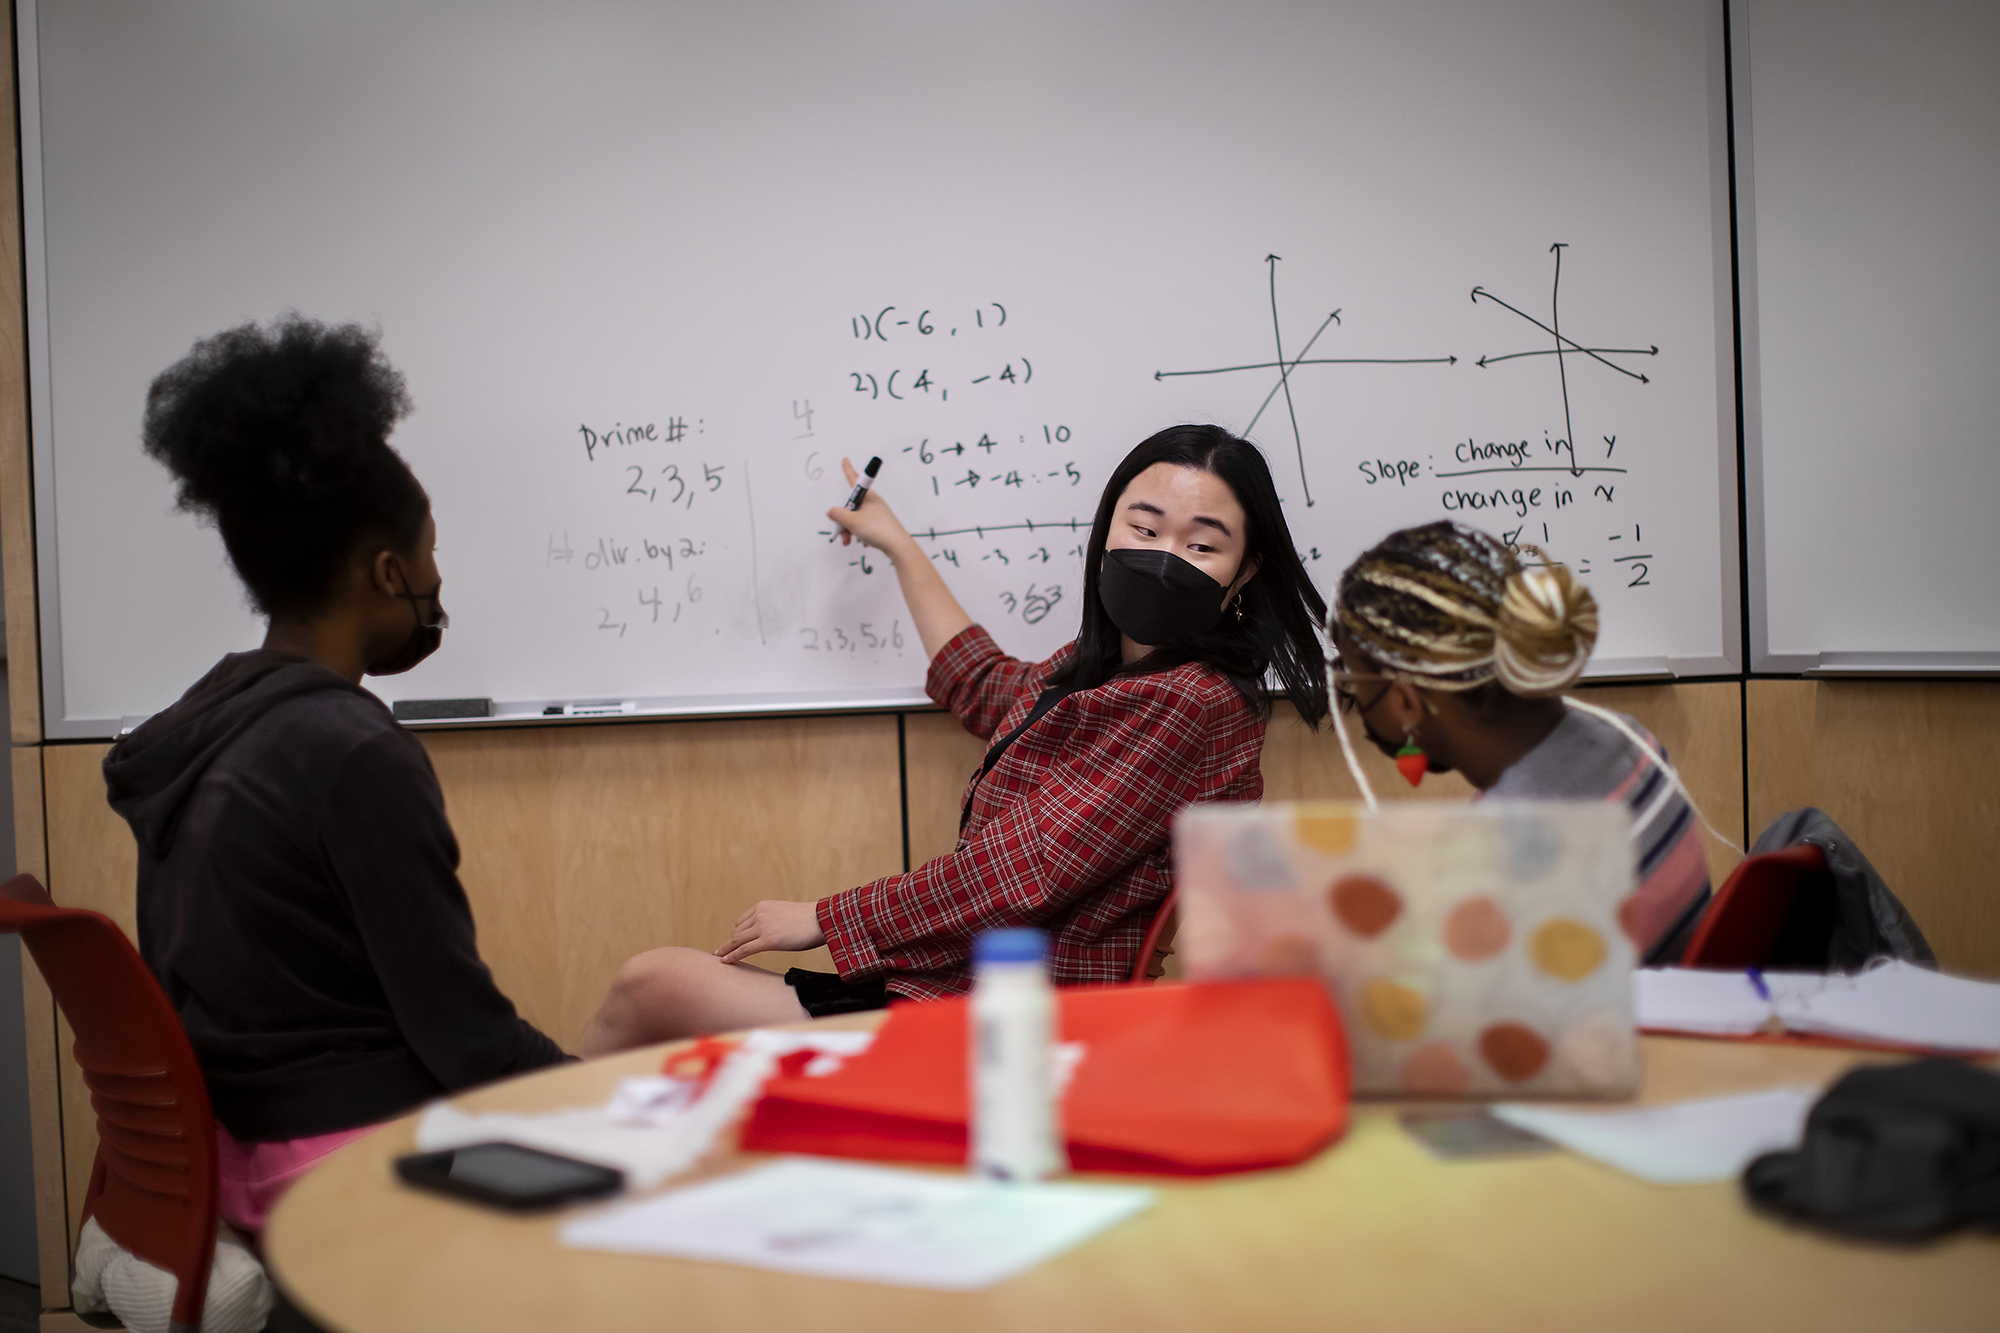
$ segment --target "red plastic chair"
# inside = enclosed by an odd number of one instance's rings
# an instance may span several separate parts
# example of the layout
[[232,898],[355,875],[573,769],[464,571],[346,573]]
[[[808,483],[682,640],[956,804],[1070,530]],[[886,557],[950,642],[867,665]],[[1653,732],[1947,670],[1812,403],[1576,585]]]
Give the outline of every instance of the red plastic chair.
[[1804,887],[1812,891],[1822,888],[1828,869],[1823,849],[1808,842],[1748,858],[1739,864],[1716,895],[1682,956],[1682,967],[1730,970],[1766,966],[1770,961]]
[[219,1203],[216,1138],[210,1103],[196,1058],[174,1010],[136,950],[116,924],[100,913],[57,907],[35,877],[23,874],[0,884],[0,933],[19,933],[75,1034],[73,1054],[91,1091],[100,1140],[82,1212],[129,1252],[174,1274],[179,1284],[170,1316],[173,1333],[193,1333],[201,1324],[217,1233]]
[[1165,960],[1170,954],[1177,923],[1176,913],[1177,889],[1170,891],[1157,910],[1135,962],[1129,981],[1134,984],[1156,980],[1163,976]]

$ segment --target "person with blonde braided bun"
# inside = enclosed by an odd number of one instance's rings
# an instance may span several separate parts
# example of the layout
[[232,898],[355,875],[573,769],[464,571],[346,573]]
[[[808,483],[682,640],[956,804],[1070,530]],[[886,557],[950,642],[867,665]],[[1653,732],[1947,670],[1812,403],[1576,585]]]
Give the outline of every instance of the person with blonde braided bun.
[[[1356,560],[1342,576],[1331,619],[1336,728],[1347,745],[1342,713],[1359,717],[1367,737],[1390,756],[1420,752],[1427,772],[1458,771],[1486,797],[1620,801],[1632,812],[1639,885],[1620,914],[1648,962],[1677,961],[1709,898],[1709,882],[1692,803],[1654,738],[1630,718],[1563,697],[1587,666],[1600,627],[1595,599],[1567,568],[1527,545],[1528,564],[1496,537],[1447,520],[1397,532]],[[1372,805],[1374,796],[1356,765],[1354,774]]]

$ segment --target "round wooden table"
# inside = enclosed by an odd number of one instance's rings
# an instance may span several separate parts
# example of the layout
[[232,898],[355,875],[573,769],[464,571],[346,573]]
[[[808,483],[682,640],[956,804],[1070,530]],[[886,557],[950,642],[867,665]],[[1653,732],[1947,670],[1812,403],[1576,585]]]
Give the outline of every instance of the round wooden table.
[[[1791,1227],[1750,1212],[1736,1184],[1656,1187],[1563,1152],[1509,1160],[1439,1161],[1399,1128],[1392,1105],[1361,1103],[1343,1140],[1299,1168],[1215,1178],[1158,1180],[1155,1206],[1057,1258],[976,1294],[943,1293],[806,1277],[715,1264],[565,1249],[555,1239],[560,1215],[514,1217],[415,1190],[395,1178],[391,1160],[414,1149],[414,1117],[401,1118],[341,1149],[284,1197],[265,1232],[266,1263],[300,1309],[335,1333],[664,1328],[804,1333],[1009,1330],[1018,1333],[1268,1329],[1632,1330],[1637,1329],[1991,1329],[2000,1325],[2000,1237],[1963,1235],[1915,1247],[1854,1243]],[[1642,1104],[1829,1081],[1861,1054],[1799,1047],[1645,1037]],[[664,1046],[542,1071],[458,1098],[465,1110],[539,1111],[604,1102],[621,1078],[658,1071]],[[833,1023],[868,1027],[879,1014]]]

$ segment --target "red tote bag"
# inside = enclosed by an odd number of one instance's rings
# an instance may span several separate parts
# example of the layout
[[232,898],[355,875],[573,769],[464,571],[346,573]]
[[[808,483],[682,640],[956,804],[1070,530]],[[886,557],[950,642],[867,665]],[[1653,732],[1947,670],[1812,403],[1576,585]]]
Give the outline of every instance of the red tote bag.
[[[1326,990],[1314,979],[1263,980],[1072,989],[1058,993],[1060,1038],[1085,1050],[1064,1098],[1063,1119],[1073,1169],[1154,1174],[1203,1174],[1280,1166],[1304,1160],[1337,1138],[1346,1128],[1350,1088],[1347,1044]],[[968,1155],[967,1000],[895,1004],[871,1047],[828,1076],[806,1076],[797,1060],[772,1079],[743,1131],[743,1149],[963,1165]]]

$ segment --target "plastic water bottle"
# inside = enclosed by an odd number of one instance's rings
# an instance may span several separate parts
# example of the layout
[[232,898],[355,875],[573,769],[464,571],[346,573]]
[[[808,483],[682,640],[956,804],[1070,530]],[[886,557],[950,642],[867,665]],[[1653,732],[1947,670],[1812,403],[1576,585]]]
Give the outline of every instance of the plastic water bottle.
[[972,1165],[975,1175],[1002,1181],[1037,1181],[1057,1175],[1066,1167],[1052,1068],[1055,1002],[1045,966],[1046,936],[1035,929],[1011,929],[982,933],[974,947],[975,987],[970,1007]]

